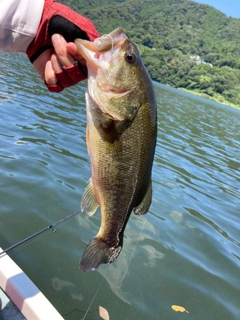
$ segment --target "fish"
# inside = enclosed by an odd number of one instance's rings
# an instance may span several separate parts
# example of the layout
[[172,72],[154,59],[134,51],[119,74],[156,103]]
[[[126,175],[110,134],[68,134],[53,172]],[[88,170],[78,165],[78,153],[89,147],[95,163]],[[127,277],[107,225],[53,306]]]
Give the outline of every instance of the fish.
[[97,270],[100,264],[113,262],[119,255],[123,246],[124,231],[132,211],[137,215],[142,215],[148,212],[152,201],[152,171],[157,135],[157,113],[155,93],[151,79],[141,59],[137,46],[128,38],[123,29],[119,27],[108,34],[100,37],[91,42],[80,39],[75,40],[78,52],[85,58],[88,74],[87,87],[85,95],[86,103],[86,139],[87,149],[90,159],[91,177],[81,200],[81,210],[92,216],[99,206],[101,211],[101,224],[98,233],[89,243],[84,250],[80,264],[80,269],[85,272]]

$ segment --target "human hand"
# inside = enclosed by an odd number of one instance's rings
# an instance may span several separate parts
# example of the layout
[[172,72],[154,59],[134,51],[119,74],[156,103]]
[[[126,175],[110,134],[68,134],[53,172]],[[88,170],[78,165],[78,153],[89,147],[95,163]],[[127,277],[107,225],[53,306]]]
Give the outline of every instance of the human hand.
[[78,52],[75,44],[71,42],[67,43],[63,36],[58,34],[54,34],[51,39],[52,39],[53,49],[49,49],[43,52],[33,63],[33,65],[40,77],[45,83],[49,90],[53,92],[60,92],[65,88],[74,85],[80,81],[86,79],[87,75],[87,70],[85,66],[86,65],[85,60]]
[[66,87],[73,85],[87,77],[87,71],[84,60],[77,52],[77,48],[73,42],[77,38],[85,39],[92,41],[99,36],[92,22],[88,19],[78,14],[66,6],[56,2],[53,0],[45,0],[45,3],[41,21],[35,38],[29,46],[27,50],[27,55],[42,79],[46,84],[49,90],[55,92],[60,92]]

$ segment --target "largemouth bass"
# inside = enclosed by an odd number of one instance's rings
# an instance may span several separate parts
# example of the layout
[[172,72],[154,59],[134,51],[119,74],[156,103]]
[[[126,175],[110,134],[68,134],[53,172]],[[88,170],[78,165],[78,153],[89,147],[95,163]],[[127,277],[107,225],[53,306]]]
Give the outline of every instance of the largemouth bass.
[[93,215],[99,205],[101,209],[101,224],[99,232],[89,243],[84,251],[80,266],[83,271],[91,271],[97,269],[101,263],[111,263],[118,257],[123,245],[123,233],[132,210],[137,215],[145,214],[149,209],[152,197],[152,189],[151,174],[156,142],[157,130],[156,102],[152,82],[142,62],[136,45],[127,38],[122,29],[118,28],[109,34],[96,39],[93,43],[78,38],[75,42],[79,51],[86,60],[88,72],[88,84],[86,92],[87,125],[86,138],[87,147],[91,165],[91,179],[82,197],[81,208],[86,210],[89,215]]

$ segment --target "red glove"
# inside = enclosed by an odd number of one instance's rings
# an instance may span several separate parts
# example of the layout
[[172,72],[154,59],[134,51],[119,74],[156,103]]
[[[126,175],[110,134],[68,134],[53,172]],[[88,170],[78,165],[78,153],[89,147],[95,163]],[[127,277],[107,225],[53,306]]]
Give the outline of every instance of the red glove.
[[[41,20],[36,36],[27,49],[27,54],[32,64],[45,50],[54,48],[51,41],[51,36],[56,33],[61,34],[67,42],[73,42],[77,38],[93,41],[94,39],[100,37],[92,22],[88,19],[78,14],[63,4],[57,3],[53,0],[45,0],[45,3]],[[72,86],[78,82],[87,78],[87,68],[78,64],[75,64],[71,67],[63,67],[63,71],[56,74],[59,82],[55,85],[47,85],[49,90],[55,92],[60,92],[66,87]]]

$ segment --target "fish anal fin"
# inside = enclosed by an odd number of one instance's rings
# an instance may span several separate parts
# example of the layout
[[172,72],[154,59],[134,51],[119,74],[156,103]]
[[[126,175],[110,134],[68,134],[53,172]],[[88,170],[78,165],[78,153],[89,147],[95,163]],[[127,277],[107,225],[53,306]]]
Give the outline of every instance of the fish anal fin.
[[99,205],[94,195],[92,187],[92,181],[91,178],[86,188],[81,200],[81,210],[82,212],[85,208],[88,215],[91,216],[95,213]]
[[89,243],[85,249],[80,263],[80,267],[82,271],[87,272],[95,270],[99,267],[100,264],[107,263],[112,263],[118,256],[119,255],[122,248],[120,245],[115,246],[111,247],[106,243],[99,237],[94,237]]
[[152,182],[151,182],[144,197],[142,201],[137,207],[133,209],[134,214],[138,215],[142,215],[147,213],[150,207],[152,199]]

